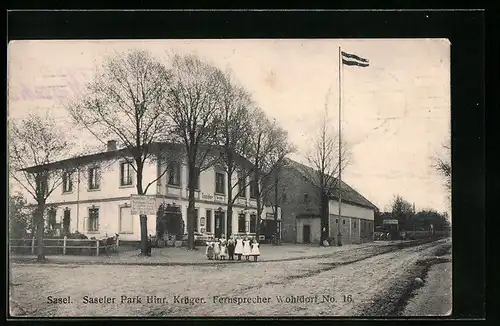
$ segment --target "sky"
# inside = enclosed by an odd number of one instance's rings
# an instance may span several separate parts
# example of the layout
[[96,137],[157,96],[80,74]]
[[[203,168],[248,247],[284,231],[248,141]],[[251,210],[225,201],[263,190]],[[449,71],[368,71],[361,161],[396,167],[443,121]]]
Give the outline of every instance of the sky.
[[[317,129],[326,105],[333,130],[337,131],[339,112],[339,49],[368,59],[370,63],[366,68],[347,66],[342,67],[342,138],[350,154],[350,163],[342,173],[342,179],[382,210],[388,210],[396,193],[415,205],[417,211],[430,208],[451,213],[443,177],[434,170],[432,158],[441,153],[450,140],[450,42],[446,39],[275,39],[206,40],[106,40],[13,41],[8,44],[8,117],[13,120],[21,119],[30,113],[53,116],[70,133],[75,134],[64,107],[73,98],[83,91],[86,82],[91,80],[97,68],[106,56],[132,49],[146,49],[160,60],[168,61],[170,54],[196,54],[202,59],[224,70],[231,69],[235,77],[252,95],[255,101],[270,118],[274,118],[288,132],[290,141],[298,148],[291,158],[302,162]],[[82,144],[95,144],[91,136],[76,133]]]

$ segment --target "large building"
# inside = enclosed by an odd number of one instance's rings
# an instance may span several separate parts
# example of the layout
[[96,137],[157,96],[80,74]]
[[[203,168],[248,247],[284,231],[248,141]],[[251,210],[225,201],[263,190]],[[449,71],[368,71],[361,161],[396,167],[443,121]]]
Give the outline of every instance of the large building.
[[[56,218],[67,232],[80,232],[89,237],[98,237],[118,233],[123,241],[140,241],[140,226],[139,215],[131,215],[130,194],[137,194],[135,170],[128,162],[124,150],[117,150],[115,141],[109,141],[107,151],[57,162],[45,167],[71,171],[64,174],[61,186],[50,195],[47,204],[55,206]],[[233,206],[233,216],[227,217],[227,173],[215,166],[213,166],[197,174],[195,197],[196,218],[195,230],[201,233],[207,233],[218,237],[234,234],[254,234],[256,230],[257,212],[254,184],[247,176],[245,186],[234,188],[233,195],[239,194]],[[185,160],[182,154],[178,154],[178,159],[166,161],[159,157],[168,157],[164,151],[183,153],[182,148],[167,144],[156,144],[154,153],[162,153],[145,162],[143,174],[143,187],[148,187],[147,194],[156,196],[156,206],[163,204],[182,215],[185,225],[187,225],[188,192],[187,185],[188,178]],[[156,234],[156,216],[148,216],[148,234]],[[264,207],[262,214],[264,220],[273,209],[269,207]],[[233,176],[233,184],[238,184],[239,177],[236,172]],[[231,230],[228,229],[228,218],[232,221]],[[166,170],[166,174],[161,175]]]
[[[284,242],[303,243],[319,243],[321,234],[320,213],[320,204],[315,192],[315,186],[310,180],[311,175],[315,175],[313,169],[292,160],[287,160],[285,166],[281,169],[279,183],[280,193],[281,219],[282,238]],[[342,211],[340,220],[338,214],[339,202],[334,190],[329,202],[329,235],[336,239],[340,229],[343,244],[360,243],[373,240],[374,224],[374,213],[376,206],[348,185],[342,181]],[[307,171],[314,173],[303,173]]]

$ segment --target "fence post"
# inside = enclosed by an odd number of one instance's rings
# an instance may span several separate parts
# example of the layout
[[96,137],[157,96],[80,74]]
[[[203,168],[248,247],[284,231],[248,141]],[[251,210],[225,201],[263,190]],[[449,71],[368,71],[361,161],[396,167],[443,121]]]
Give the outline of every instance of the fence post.
[[99,256],[99,241],[100,240],[96,239],[96,256]]
[[33,256],[35,252],[35,238],[33,235],[31,245],[31,252]]
[[68,236],[64,236],[63,243],[63,255],[67,254],[66,253],[67,237]]

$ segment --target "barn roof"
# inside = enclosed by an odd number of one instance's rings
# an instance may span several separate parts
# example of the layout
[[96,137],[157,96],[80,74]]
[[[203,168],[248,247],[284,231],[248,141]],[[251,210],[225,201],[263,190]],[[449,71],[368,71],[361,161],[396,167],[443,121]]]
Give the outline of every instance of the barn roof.
[[[342,201],[369,208],[376,209],[377,207],[353,188],[343,181],[341,181]],[[310,178],[311,176],[318,177],[319,175],[318,171],[315,171],[313,168],[287,158],[286,162],[285,167],[291,168],[297,171],[305,177]],[[338,200],[339,196],[339,189],[332,189],[330,198]],[[314,183],[314,181],[311,182]]]

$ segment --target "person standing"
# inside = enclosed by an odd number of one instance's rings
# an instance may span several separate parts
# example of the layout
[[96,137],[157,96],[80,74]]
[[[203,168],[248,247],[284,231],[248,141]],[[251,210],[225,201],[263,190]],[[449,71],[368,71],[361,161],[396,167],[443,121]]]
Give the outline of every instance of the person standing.
[[226,243],[225,239],[222,239],[220,245],[220,258],[221,260],[225,260],[227,254],[227,250]]
[[245,238],[245,240],[243,242],[243,256],[245,256],[246,261],[249,261],[250,256],[251,252],[250,238]]
[[234,260],[235,246],[235,242],[233,237],[231,235],[231,237],[228,241],[227,247],[228,253],[228,259],[230,260]]
[[254,261],[258,261],[257,260],[260,255],[260,246],[256,239],[253,239],[253,241],[251,245],[251,254],[254,258]]
[[238,256],[238,261],[240,261],[243,253],[243,239],[241,237],[237,237],[236,242],[235,249],[234,253]]
[[212,241],[208,241],[207,244],[206,253],[206,257],[207,255],[208,260],[212,260],[214,257],[214,252],[213,243]]
[[214,256],[215,260],[218,260],[219,259],[220,251],[220,242],[218,238],[216,240],[215,238],[214,249]]

